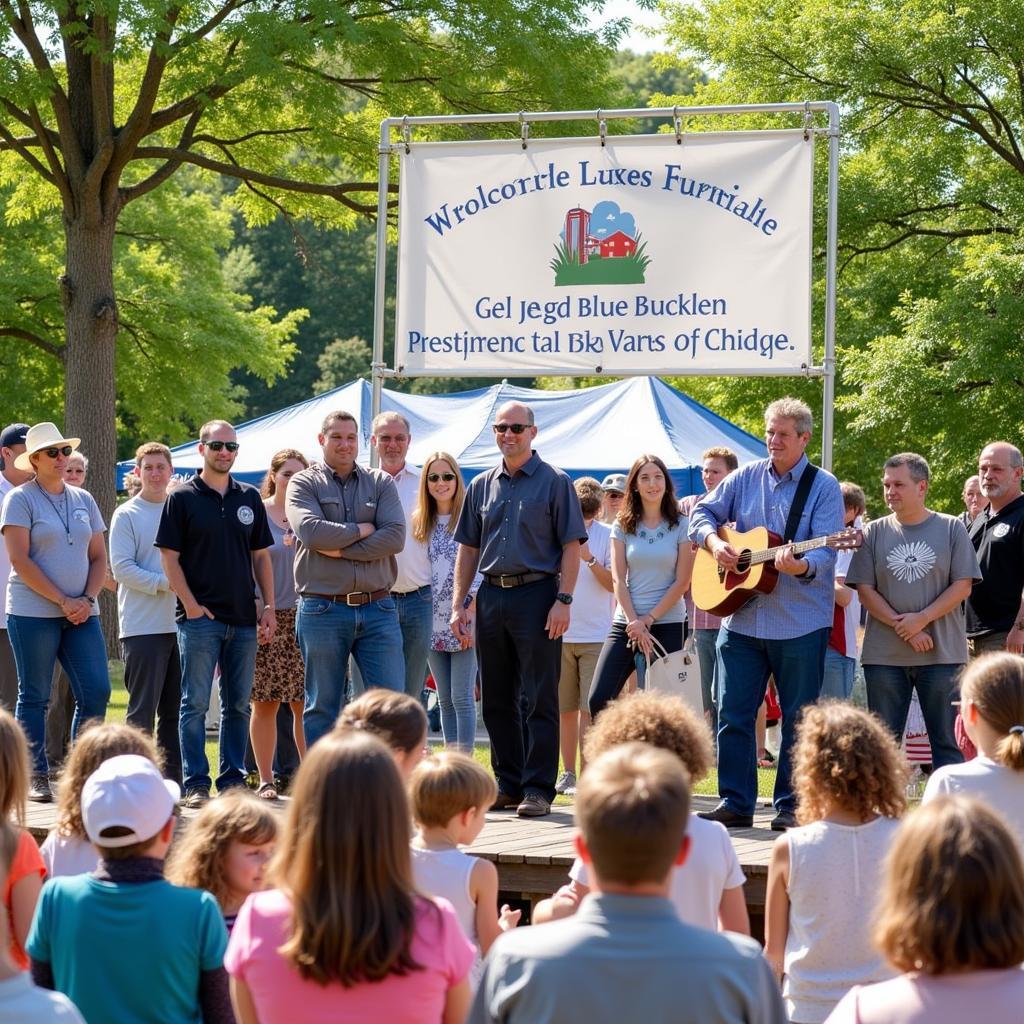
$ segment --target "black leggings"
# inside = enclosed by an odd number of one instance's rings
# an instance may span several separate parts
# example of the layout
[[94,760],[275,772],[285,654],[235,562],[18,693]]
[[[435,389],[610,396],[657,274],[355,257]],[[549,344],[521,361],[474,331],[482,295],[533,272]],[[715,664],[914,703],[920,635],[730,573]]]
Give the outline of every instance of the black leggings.
[[[625,623],[614,622],[604,644],[596,667],[589,699],[590,714],[593,718],[612,700],[618,696],[635,667],[636,650],[628,646],[628,639]],[[670,653],[680,650],[685,642],[686,624],[677,622],[665,623],[656,622],[648,629],[652,636]],[[655,655],[653,661],[661,655]]]

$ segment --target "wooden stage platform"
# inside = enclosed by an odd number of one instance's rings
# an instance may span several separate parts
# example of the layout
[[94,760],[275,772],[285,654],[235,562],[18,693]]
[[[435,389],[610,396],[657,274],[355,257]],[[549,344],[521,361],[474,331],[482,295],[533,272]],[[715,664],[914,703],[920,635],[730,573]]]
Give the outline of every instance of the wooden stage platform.
[[[574,858],[572,846],[573,826],[572,806],[556,806],[548,817],[537,819],[520,819],[511,811],[490,812],[480,837],[467,851],[492,861],[497,865],[502,900],[519,899],[531,905],[552,893],[568,881],[568,872]],[[753,829],[731,830],[730,835],[746,878],[745,893],[754,936],[763,939],[763,921],[768,862],[772,845],[778,834],[770,832],[769,824],[774,812],[770,806],[758,806]],[[27,826],[39,843],[55,825],[56,805],[29,803]],[[707,797],[694,797],[696,810],[711,809],[718,800]],[[183,808],[182,817],[185,822],[196,812]],[[288,801],[282,799],[275,805],[283,813]]]

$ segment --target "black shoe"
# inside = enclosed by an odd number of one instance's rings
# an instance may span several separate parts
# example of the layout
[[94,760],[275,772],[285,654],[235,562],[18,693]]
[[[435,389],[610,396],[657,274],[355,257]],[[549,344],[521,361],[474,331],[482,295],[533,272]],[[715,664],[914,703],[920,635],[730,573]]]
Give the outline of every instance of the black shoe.
[[784,832],[791,828],[796,827],[797,823],[795,815],[792,811],[780,810],[773,819],[770,826],[772,831],[780,832]]
[[493,811],[518,808],[522,798],[520,797],[514,797],[499,790],[495,799],[490,808]]
[[544,795],[535,791],[527,791],[517,808],[517,815],[521,817],[540,817],[548,815],[551,809],[551,805]]
[[32,777],[28,793],[28,800],[40,803],[52,803],[53,796],[49,781],[47,776],[40,774]]
[[721,823],[727,828],[751,828],[753,824],[753,816],[740,814],[731,810],[723,801],[711,811],[698,813],[700,818]]

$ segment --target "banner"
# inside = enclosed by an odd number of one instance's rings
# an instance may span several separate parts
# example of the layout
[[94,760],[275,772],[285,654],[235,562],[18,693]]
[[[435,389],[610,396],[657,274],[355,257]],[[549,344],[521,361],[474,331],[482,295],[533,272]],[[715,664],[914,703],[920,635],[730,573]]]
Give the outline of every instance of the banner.
[[674,134],[598,139],[518,142],[413,144],[401,157],[395,369],[400,373],[489,374],[557,373],[746,374],[797,372],[812,364],[810,328],[813,140],[796,131],[682,135],[679,145]]

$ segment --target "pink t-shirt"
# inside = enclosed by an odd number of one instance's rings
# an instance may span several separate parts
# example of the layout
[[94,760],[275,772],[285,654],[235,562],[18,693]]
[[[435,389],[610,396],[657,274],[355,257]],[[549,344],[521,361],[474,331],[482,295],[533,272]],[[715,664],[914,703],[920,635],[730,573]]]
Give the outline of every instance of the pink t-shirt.
[[347,989],[335,982],[326,986],[302,978],[276,950],[287,940],[292,908],[288,897],[278,889],[251,894],[238,915],[223,962],[228,973],[248,984],[261,1024],[293,1024],[299,1006],[304,1024],[359,1024],[371,1020],[386,1021],[390,1024],[437,1024],[441,1020],[448,991],[468,975],[477,951],[466,939],[450,904],[444,900],[418,900],[411,950],[412,958],[425,969],[391,976],[379,982],[366,982]]
[[853,988],[840,1002],[827,1019],[826,1024],[961,1024],[965,1021],[1000,1022],[1020,1021],[1024,1015],[1024,969],[1011,968],[939,976],[905,975],[873,985]]

